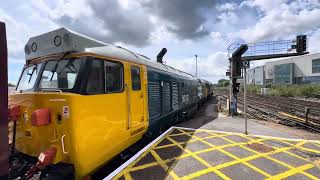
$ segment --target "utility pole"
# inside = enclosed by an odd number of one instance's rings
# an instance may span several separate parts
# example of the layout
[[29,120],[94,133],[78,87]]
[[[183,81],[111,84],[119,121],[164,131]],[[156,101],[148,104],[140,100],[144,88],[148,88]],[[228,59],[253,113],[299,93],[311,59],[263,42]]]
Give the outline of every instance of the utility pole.
[[0,23],[0,76],[0,92],[1,96],[0,97],[0,179],[7,179],[8,177],[9,162],[8,153],[8,142],[9,144],[8,137],[8,82],[7,61],[7,47],[6,32],[5,23],[1,22]]
[[197,54],[195,55],[196,59],[196,78],[197,76],[197,59],[198,55]]

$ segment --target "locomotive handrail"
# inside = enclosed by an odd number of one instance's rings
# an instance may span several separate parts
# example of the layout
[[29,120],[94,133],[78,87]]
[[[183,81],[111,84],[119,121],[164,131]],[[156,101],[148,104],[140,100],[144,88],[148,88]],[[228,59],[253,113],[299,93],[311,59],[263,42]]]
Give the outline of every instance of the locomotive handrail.
[[68,154],[69,153],[65,150],[64,139],[66,135],[65,134],[61,136],[61,138],[62,150],[64,154]]
[[131,123],[131,105],[130,96],[129,89],[127,84],[125,84],[125,88],[127,96],[128,103],[127,104],[128,112],[128,116],[127,129],[130,129]]

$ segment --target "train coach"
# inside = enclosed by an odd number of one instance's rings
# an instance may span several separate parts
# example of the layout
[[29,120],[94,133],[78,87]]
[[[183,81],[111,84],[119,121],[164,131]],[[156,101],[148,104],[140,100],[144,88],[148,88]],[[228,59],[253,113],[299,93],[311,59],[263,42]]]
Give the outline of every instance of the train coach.
[[60,179],[81,179],[88,176],[98,168],[142,138],[159,134],[169,127],[181,121],[195,112],[200,103],[212,93],[210,89],[212,84],[204,80],[200,80],[189,74],[163,64],[162,59],[165,49],[158,55],[157,61],[153,61],[144,56],[120,47],[109,45],[61,28],[29,39],[25,47],[26,63],[21,74],[15,93],[9,97],[9,108],[10,120],[14,122],[10,172],[11,178],[22,177],[27,179],[41,171],[41,179],[56,177]]

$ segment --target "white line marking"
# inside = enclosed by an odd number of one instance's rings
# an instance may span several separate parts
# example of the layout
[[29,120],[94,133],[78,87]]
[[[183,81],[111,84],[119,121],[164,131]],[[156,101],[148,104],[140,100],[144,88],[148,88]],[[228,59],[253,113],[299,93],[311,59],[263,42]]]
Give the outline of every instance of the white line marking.
[[111,173],[106,177],[105,176],[104,180],[109,180],[111,179],[119,173],[130,164],[135,160],[147,150],[158,141],[172,130],[176,127],[172,126],[158,137],[155,139],[150,143],[142,149],[127,161]]
[[[320,141],[318,140],[314,140],[298,139],[287,138],[279,137],[269,136],[261,135],[257,135],[249,134],[249,136],[259,137],[266,138],[279,139],[284,140],[295,141],[299,141],[314,142],[319,143]],[[174,128],[178,129],[193,130],[204,130],[208,131],[224,133],[233,134],[240,135],[238,134],[244,135],[246,134],[240,133],[231,132],[215,130],[206,129],[202,129],[190,128],[174,126]]]

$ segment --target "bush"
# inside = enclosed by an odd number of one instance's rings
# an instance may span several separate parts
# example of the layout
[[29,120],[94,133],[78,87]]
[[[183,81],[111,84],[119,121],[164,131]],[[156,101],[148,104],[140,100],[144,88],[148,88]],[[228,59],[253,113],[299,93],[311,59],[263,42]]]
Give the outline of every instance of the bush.
[[260,85],[256,85],[250,84],[252,85],[247,85],[246,88],[248,93],[251,93],[260,94],[261,90],[262,87],[264,87]]
[[229,85],[229,80],[224,79],[220,79],[217,84],[216,86],[219,87],[228,87]]
[[320,94],[320,85],[276,85],[271,88],[269,95],[274,96],[278,96],[293,97],[297,96],[304,97],[313,97],[317,94]]

